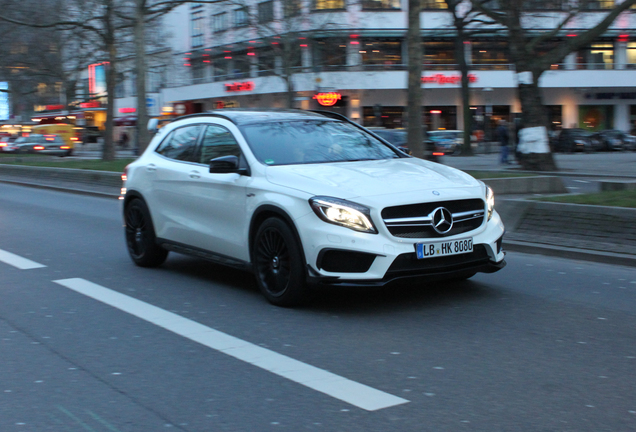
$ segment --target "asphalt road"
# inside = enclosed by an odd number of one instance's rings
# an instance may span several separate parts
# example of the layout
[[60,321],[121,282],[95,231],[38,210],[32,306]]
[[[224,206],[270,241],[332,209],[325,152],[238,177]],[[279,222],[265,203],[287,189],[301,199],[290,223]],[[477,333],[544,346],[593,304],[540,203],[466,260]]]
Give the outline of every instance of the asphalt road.
[[2,184],[0,194],[0,431],[301,431],[625,431],[636,430],[636,269],[509,252],[507,268],[496,274],[476,276],[468,282],[396,287],[380,291],[332,290],[317,293],[312,304],[296,310],[270,306],[257,291],[251,275],[173,253],[161,269],[136,268],[126,254],[118,201]]

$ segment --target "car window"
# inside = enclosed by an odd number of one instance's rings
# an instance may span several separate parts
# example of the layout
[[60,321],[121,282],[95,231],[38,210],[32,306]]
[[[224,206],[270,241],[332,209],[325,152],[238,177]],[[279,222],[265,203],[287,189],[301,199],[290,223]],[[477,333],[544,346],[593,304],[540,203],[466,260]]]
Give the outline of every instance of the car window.
[[207,165],[212,159],[224,156],[240,156],[241,152],[239,145],[230,131],[224,127],[217,125],[211,125],[207,126],[202,139],[200,159],[199,162]]
[[156,150],[157,153],[169,158],[182,161],[195,161],[196,147],[197,139],[200,133],[202,126],[200,125],[192,125],[179,128],[173,131],[164,139]]
[[267,165],[308,164],[312,163],[341,162],[364,160],[375,160],[401,157],[388,146],[373,136],[350,124],[338,121],[310,120],[302,121],[268,122],[243,125],[241,129],[252,151],[258,160]]

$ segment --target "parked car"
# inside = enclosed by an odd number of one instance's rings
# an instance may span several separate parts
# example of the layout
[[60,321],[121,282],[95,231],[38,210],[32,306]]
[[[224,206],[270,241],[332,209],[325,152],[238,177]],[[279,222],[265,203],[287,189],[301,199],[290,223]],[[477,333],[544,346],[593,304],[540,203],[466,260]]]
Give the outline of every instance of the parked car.
[[461,153],[461,149],[463,142],[463,136],[464,132],[460,130],[439,130],[428,132],[427,135],[428,139],[434,142],[436,152],[440,152],[446,155],[458,155]]
[[593,134],[586,130],[581,128],[570,128],[566,129],[562,129],[554,143],[553,151],[566,153],[579,152],[591,152],[600,149],[600,143],[597,138],[593,137]]
[[9,143],[5,146],[0,147],[0,148],[3,153],[21,154],[42,154],[62,156],[67,156],[72,152],[72,148],[58,135],[54,135],[30,134],[29,136],[17,138],[13,143]]
[[600,142],[600,146],[602,151],[616,151],[625,150],[632,147],[632,136],[625,133],[625,132],[618,130],[604,130],[594,134],[594,137]]
[[[404,129],[391,129],[370,127],[369,130],[373,133],[377,135],[407,154],[412,155],[412,151],[408,146],[408,132]],[[438,153],[434,144],[435,143],[428,138],[426,132],[424,134],[424,143],[425,159],[435,162],[440,162],[439,157],[442,153]]]
[[465,279],[479,272],[492,273],[506,266],[502,246],[504,226],[494,207],[494,193],[484,183],[459,170],[406,155],[357,124],[335,115],[296,110],[226,110],[184,116],[159,129],[143,154],[125,168],[121,202],[127,248],[132,261],[142,267],[160,266],[171,251],[194,255],[218,263],[252,271],[262,294],[274,305],[291,306],[306,299],[309,286],[381,286],[397,280],[417,278],[428,283],[437,279]]

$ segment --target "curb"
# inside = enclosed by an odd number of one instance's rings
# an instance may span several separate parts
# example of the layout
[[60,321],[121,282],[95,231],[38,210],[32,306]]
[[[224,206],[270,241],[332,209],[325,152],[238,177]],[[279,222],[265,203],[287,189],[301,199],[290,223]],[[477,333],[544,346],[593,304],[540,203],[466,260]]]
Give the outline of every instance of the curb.
[[504,235],[503,246],[504,250],[507,251],[541,255],[593,262],[598,263],[636,267],[636,256],[631,255],[580,249],[574,249],[565,247],[517,241],[510,240],[506,240]]

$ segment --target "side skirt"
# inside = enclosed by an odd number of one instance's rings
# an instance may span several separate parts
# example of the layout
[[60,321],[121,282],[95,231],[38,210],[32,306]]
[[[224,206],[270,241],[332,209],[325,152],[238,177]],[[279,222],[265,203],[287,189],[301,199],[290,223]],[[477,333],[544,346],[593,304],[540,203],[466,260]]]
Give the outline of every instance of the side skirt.
[[252,272],[253,270],[250,263],[202,249],[162,239],[156,239],[161,247],[169,251],[187,255],[194,256],[222,265],[235,268],[246,271]]

